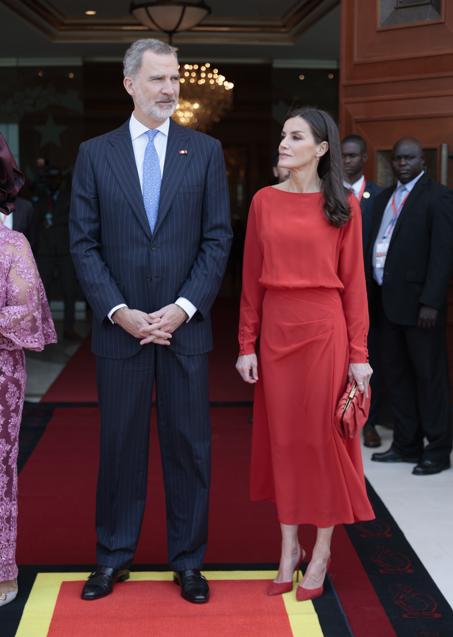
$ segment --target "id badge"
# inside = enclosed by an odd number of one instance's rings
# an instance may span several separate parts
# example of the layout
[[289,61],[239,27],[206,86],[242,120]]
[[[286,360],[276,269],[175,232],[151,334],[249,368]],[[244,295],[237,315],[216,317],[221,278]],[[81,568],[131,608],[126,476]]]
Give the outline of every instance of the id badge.
[[375,261],[375,267],[379,269],[383,269],[385,265],[386,258],[388,251],[390,242],[390,238],[386,239],[383,239],[377,242],[376,246]]

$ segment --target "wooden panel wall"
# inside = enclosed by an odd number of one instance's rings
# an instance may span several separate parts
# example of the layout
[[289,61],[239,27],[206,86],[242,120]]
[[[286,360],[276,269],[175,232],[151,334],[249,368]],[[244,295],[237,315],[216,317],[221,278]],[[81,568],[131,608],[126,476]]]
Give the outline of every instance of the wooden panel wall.
[[[340,124],[343,133],[357,132],[365,137],[369,145],[369,159],[368,173],[374,177],[376,167],[375,154],[378,149],[389,149],[399,137],[408,135],[418,137],[426,148],[438,148],[441,143],[448,143],[453,151],[453,0],[444,0],[441,19],[435,22],[424,22],[381,29],[378,25],[380,0],[342,0],[341,33]],[[453,186],[453,170],[449,175]]]

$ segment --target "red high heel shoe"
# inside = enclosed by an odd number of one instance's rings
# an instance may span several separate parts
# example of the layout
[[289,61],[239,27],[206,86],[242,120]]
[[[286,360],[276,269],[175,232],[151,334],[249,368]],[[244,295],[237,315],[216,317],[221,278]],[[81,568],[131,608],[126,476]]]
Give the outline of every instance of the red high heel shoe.
[[[291,581],[285,582],[276,582],[272,581],[269,585],[267,591],[267,595],[271,596],[280,595],[292,591],[293,587],[293,577]],[[306,553],[302,548],[300,558],[294,569],[293,574],[296,573],[296,581],[299,582],[300,569],[301,565],[305,559]]]
[[[321,596],[324,591],[324,584],[317,588],[311,589],[304,588],[302,584],[297,586],[296,591],[296,601],[306,601],[314,599]],[[326,574],[330,566],[331,560],[330,557],[326,565]]]

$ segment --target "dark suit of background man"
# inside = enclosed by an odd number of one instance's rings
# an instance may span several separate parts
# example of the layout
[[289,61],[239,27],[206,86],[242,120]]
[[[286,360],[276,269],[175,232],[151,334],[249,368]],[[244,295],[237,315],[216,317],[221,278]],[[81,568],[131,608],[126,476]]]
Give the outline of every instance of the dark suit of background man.
[[37,237],[37,219],[32,202],[26,199],[19,197],[17,197],[15,201],[15,207],[14,212],[9,215],[4,215],[0,212],[0,223],[4,223],[8,227],[25,235],[33,250],[35,250]]
[[451,191],[435,182],[425,174],[422,148],[417,140],[408,138],[398,141],[392,151],[392,164],[398,186],[386,189],[376,198],[366,264],[371,315],[379,321],[383,367],[388,386],[394,421],[394,436],[392,445],[386,452],[373,454],[372,459],[381,462],[410,462],[417,463],[413,471],[414,475],[429,475],[449,468],[452,439],[446,334],[447,293],[453,254],[453,200]]
[[12,216],[12,225],[13,229],[24,234],[28,240],[33,250],[36,248],[38,226],[38,222],[32,202],[26,199],[17,196],[15,203],[15,209],[11,216]]
[[[352,134],[345,137],[342,141],[343,170],[345,178],[344,186],[352,191],[360,203],[362,215],[362,233],[364,253],[368,242],[371,226],[372,209],[376,196],[383,190],[376,184],[364,177],[364,165],[368,158],[366,141],[359,135]],[[379,412],[382,399],[382,378],[378,339],[378,332],[376,324],[370,323],[368,338],[368,347],[370,363],[373,370],[371,381],[371,401],[369,417],[363,431],[364,445],[368,447],[377,447],[381,445],[381,439],[375,427],[378,422]]]
[[81,339],[75,329],[75,313],[78,290],[74,269],[69,250],[69,231],[68,227],[71,192],[71,174],[62,175],[58,169],[51,168],[40,174],[34,185],[33,200],[37,218],[39,222],[36,253],[38,268],[46,289],[48,299],[54,299],[62,296],[64,303],[63,328],[63,337],[68,340],[76,341]]
[[70,224],[72,253],[80,282],[93,311],[92,347],[97,359],[97,378],[101,417],[101,443],[97,498],[97,566],[81,592],[84,599],[95,599],[110,593],[115,582],[127,579],[139,536],[146,497],[148,450],[152,388],[156,381],[159,436],[165,483],[169,561],[184,598],[196,603],[208,601],[209,587],[200,570],[206,549],[210,471],[210,425],[208,411],[207,354],[212,346],[210,309],[221,284],[231,242],[230,215],[224,159],[220,143],[211,137],[177,125],[169,119],[176,109],[179,92],[179,74],[176,50],[157,40],[138,40],[128,49],[124,61],[124,85],[134,102],[134,114],[121,128],[81,144],[74,173]]

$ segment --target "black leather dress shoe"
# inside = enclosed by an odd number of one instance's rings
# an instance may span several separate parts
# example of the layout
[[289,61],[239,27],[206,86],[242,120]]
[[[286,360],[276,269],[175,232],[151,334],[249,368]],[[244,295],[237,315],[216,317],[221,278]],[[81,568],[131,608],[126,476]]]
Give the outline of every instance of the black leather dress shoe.
[[117,582],[122,582],[129,579],[130,572],[128,567],[118,569],[102,566],[96,566],[96,568],[90,575],[83,588],[81,596],[83,600],[95,600],[107,596],[112,592],[114,583]]
[[413,469],[412,473],[415,475],[431,475],[439,473],[442,471],[449,469],[451,465],[449,460],[443,461],[423,460]]
[[174,580],[181,588],[181,596],[185,599],[190,602],[199,604],[208,602],[209,598],[209,587],[207,579],[202,575],[198,569],[189,569],[191,570],[177,571],[174,574]]
[[363,430],[363,436],[364,446],[368,447],[373,448],[381,446],[381,440],[380,436],[376,430],[375,426],[367,423]]
[[386,451],[384,452],[377,452],[372,454],[371,459],[373,461],[387,463],[395,463],[399,462],[414,463],[418,463],[420,458],[416,457],[403,456],[398,453],[391,447]]

